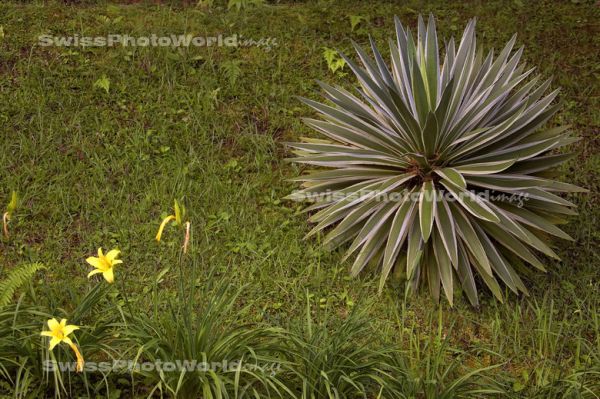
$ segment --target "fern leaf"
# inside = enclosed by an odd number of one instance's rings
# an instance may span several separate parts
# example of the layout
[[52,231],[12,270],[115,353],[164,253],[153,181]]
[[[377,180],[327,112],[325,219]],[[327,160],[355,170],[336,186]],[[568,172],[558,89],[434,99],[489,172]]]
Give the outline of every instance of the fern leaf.
[[30,263],[22,265],[9,273],[7,277],[2,281],[0,281],[0,308],[10,304],[15,292],[25,284],[29,282],[38,271],[46,268],[42,263]]

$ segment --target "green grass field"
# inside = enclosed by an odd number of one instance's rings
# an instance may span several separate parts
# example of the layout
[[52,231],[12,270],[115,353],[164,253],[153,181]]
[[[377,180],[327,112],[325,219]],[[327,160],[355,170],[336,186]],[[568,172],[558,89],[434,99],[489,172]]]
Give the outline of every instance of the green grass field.
[[[9,225],[10,237],[0,241],[0,280],[22,263],[40,262],[48,266],[19,291],[22,301],[42,306],[49,315],[71,315],[81,297],[101,280],[85,278],[91,267],[84,261],[100,247],[121,249],[123,264],[116,269],[116,287],[106,299],[118,320],[119,309],[135,306],[137,313],[168,314],[184,283],[206,296],[220,282],[242,289],[226,319],[236,325],[291,330],[307,326],[307,308],[314,323],[334,327],[359,310],[368,323],[355,339],[369,346],[405,350],[416,379],[441,378],[431,370],[433,358],[448,366],[461,353],[461,361],[450,373],[457,377],[476,368],[500,365],[489,372],[507,394],[517,397],[600,397],[599,171],[600,93],[600,8],[592,1],[512,1],[444,2],[283,2],[228,10],[224,5],[137,4],[11,2],[0,4],[0,117],[3,132],[0,136],[0,202],[9,203],[11,190],[18,192],[21,202]],[[478,17],[478,40],[487,48],[499,48],[516,32],[526,61],[561,89],[562,108],[551,124],[570,124],[581,140],[572,147],[577,156],[564,167],[564,181],[586,187],[591,192],[571,196],[579,211],[564,228],[576,241],[554,241],[563,262],[547,261],[548,273],[532,272],[524,277],[531,296],[520,298],[506,290],[504,303],[497,302],[487,290],[480,290],[481,309],[474,309],[460,294],[453,305],[434,303],[426,292],[406,298],[403,283],[394,277],[378,295],[379,274],[372,271],[351,279],[347,273],[352,261],[341,262],[343,252],[322,250],[318,238],[302,239],[310,228],[301,204],[282,199],[298,186],[288,180],[300,174],[301,168],[284,161],[290,155],[282,143],[315,134],[299,120],[314,113],[295,97],[320,98],[317,79],[350,87],[356,83],[348,68],[332,73],[323,54],[326,48],[352,53],[351,40],[367,44],[369,34],[383,47],[394,34],[393,15],[414,27],[418,13],[436,15],[441,37],[459,36],[468,18]],[[103,36],[122,32],[133,36],[191,34],[205,36],[237,34],[247,38],[275,38],[277,43],[270,49],[258,47],[46,47],[38,45],[38,36]],[[147,396],[156,382],[149,379],[134,385],[126,377],[103,385],[74,382],[66,396],[122,397]],[[175,198],[186,207],[192,235],[188,255],[180,253],[183,231],[168,225],[160,244],[153,240],[161,220],[170,212]],[[113,325],[108,342],[117,354],[131,348],[119,345],[119,329]],[[12,396],[16,382],[5,377],[0,392]],[[34,332],[36,344],[46,318],[40,316]],[[351,16],[365,17],[352,30]],[[201,391],[179,397],[210,397]],[[79,325],[92,324],[96,316],[89,315]],[[413,397],[438,397],[424,391]],[[587,386],[568,391],[569,384]]]

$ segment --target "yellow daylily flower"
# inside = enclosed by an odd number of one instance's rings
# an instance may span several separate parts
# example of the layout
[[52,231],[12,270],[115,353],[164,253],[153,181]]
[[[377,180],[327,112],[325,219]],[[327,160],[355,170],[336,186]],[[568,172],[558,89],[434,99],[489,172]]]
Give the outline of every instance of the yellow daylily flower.
[[49,344],[49,350],[53,350],[55,346],[62,342],[68,344],[75,353],[77,360],[77,371],[79,372],[83,371],[84,360],[78,348],[77,347],[68,336],[74,331],[79,329],[79,327],[75,325],[67,325],[67,319],[62,319],[59,323],[54,317],[46,322],[50,330],[51,331],[42,331],[40,335],[51,337]]
[[95,274],[102,273],[105,280],[109,283],[114,283],[114,266],[123,262],[115,258],[120,254],[120,251],[116,249],[110,250],[105,256],[103,253],[102,248],[98,248],[98,257],[88,257],[85,261],[96,268],[88,274],[88,278]]
[[188,253],[187,252],[190,236],[190,229],[191,223],[188,221],[184,223],[183,222],[185,215],[185,208],[179,205],[178,201],[174,199],[174,214],[169,215],[162,220],[155,238],[157,242],[160,242],[162,235],[164,229],[169,222],[173,221],[175,225],[181,227],[185,227],[185,235],[184,239],[183,248],[184,253]]
[[171,221],[176,219],[175,216],[171,215],[169,215],[162,221],[156,236],[155,239],[159,242],[160,242],[162,235],[164,229],[167,224]]

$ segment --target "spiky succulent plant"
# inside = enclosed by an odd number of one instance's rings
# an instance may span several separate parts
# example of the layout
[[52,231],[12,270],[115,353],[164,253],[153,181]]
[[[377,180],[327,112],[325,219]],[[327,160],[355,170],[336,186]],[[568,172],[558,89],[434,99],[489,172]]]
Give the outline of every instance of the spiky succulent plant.
[[396,19],[397,42],[389,42],[391,63],[386,63],[371,39],[372,60],[359,45],[354,45],[363,67],[342,55],[358,80],[357,94],[320,82],[329,104],[302,99],[321,115],[322,119],[305,119],[307,124],[328,138],[289,144],[298,156],[291,161],[334,169],[313,171],[296,179],[303,182],[303,189],[295,192],[290,199],[312,199],[310,222],[317,223],[309,235],[328,229],[323,243],[333,248],[351,242],[346,257],[358,252],[350,272],[357,274],[368,264],[381,268],[381,288],[393,268],[406,277],[408,292],[413,292],[421,285],[427,285],[434,298],[439,301],[440,288],[452,305],[455,280],[459,282],[472,305],[478,306],[476,275],[499,300],[503,300],[498,278],[515,293],[528,291],[518,274],[530,265],[543,271],[545,267],[532,250],[559,259],[548,243],[550,235],[566,239],[571,238],[556,226],[568,215],[575,214],[574,205],[557,193],[585,191],[573,185],[552,180],[557,173],[555,168],[571,156],[554,151],[577,140],[569,135],[567,127],[542,128],[558,109],[553,103],[558,91],[546,94],[550,81],[538,83],[539,78],[527,79],[534,71],[519,64],[523,49],[513,50],[516,37],[512,38],[496,57],[492,50],[484,57],[481,48],[476,47],[475,20],[469,22],[457,47],[453,38],[447,42],[442,63],[434,19],[430,16],[427,27],[420,16],[416,37]]

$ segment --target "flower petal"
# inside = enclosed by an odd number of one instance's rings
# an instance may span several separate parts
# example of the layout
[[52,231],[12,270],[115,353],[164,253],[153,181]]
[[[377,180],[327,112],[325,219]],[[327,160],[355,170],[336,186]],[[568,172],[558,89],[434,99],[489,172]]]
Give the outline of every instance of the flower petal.
[[40,335],[43,336],[53,337],[55,335],[50,331],[42,331]]
[[60,325],[58,321],[54,318],[51,319],[47,321],[47,323],[48,326],[52,332],[56,331],[56,330],[60,329]]
[[53,350],[53,348],[61,342],[61,339],[56,337],[52,337],[49,343],[49,350]]
[[64,337],[70,334],[74,331],[79,329],[79,327],[75,325],[66,325],[63,330]]
[[88,257],[86,260],[87,263],[97,268],[102,268],[103,263],[100,258],[96,257]]
[[63,328],[67,325],[66,322],[67,324],[67,319],[63,318],[62,320],[61,318],[60,324],[61,328]]
[[114,250],[110,250],[105,256],[109,263],[113,263],[113,262],[118,255],[119,255],[120,251],[116,249],[112,249]]
[[169,215],[162,221],[158,231],[156,237],[155,236],[156,241],[160,242],[162,235],[164,229],[168,222],[172,220],[175,220],[175,216],[171,215]]
[[108,283],[113,283],[114,281],[114,277],[113,268],[110,268],[102,273],[105,279]]
[[100,269],[95,269],[93,270],[89,273],[88,273],[87,277],[89,278],[94,275],[100,273],[101,273],[104,271]]
[[98,257],[100,258],[104,257],[104,255],[101,247],[99,248],[98,249]]
[[77,372],[81,372],[83,371],[84,359],[76,345],[71,342],[69,345],[74,352],[76,356],[77,362]]

